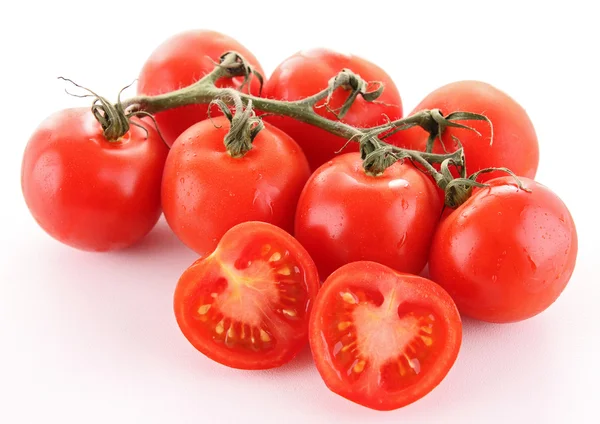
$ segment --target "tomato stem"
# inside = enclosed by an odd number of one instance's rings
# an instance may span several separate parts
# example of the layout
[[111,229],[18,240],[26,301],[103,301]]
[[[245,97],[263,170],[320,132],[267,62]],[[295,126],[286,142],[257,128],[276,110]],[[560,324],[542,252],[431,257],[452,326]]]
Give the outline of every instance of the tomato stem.
[[[261,118],[257,117],[253,109],[251,100],[244,106],[239,92],[233,89],[226,89],[219,99],[214,99],[210,104],[216,104],[221,110],[230,122],[230,130],[224,139],[224,143],[228,152],[232,157],[237,158],[243,157],[252,147],[253,140],[264,127],[264,124]],[[226,100],[231,102],[235,108],[235,113],[232,113],[227,104]]]
[[[420,111],[413,115],[371,128],[354,127],[339,120],[346,114],[356,97],[361,96],[367,101],[375,101],[383,92],[383,84],[379,83],[375,89],[369,91],[369,84],[347,68],[331,79],[325,89],[306,98],[290,102],[258,97],[244,92],[216,86],[216,82],[222,78],[243,77],[246,85],[254,75],[262,82],[262,77],[253,70],[239,53],[229,52],[223,54],[213,70],[195,83],[175,91],[154,96],[141,95],[124,101],[122,106],[128,114],[144,111],[152,114],[169,109],[188,105],[215,102],[222,107],[226,98],[232,100],[237,112],[232,118],[232,127],[240,109],[239,122],[244,124],[235,127],[236,131],[225,142],[231,155],[235,157],[241,156],[251,148],[250,134],[256,135],[256,118],[252,112],[253,108],[272,114],[287,116],[297,120],[323,129],[333,134],[359,144],[365,171],[373,175],[379,175],[398,160],[409,159],[423,171],[429,173],[441,188],[445,188],[452,179],[452,174],[439,172],[431,165],[445,162],[463,170],[465,166],[462,145],[456,152],[439,154],[432,153],[433,141],[440,138],[446,127],[458,127],[475,131],[472,127],[454,122],[460,120],[484,120],[492,124],[485,116],[467,112],[457,112],[444,116],[439,109]],[[383,141],[394,133],[419,125],[430,134],[426,152],[400,148]],[[329,101],[334,90],[341,88],[350,91],[348,98],[339,110],[329,109]],[[326,107],[337,116],[337,120],[325,118],[314,110],[319,107]],[[235,137],[244,138],[234,142]],[[318,103],[327,100],[323,106]],[[255,128],[250,133],[248,128]]]

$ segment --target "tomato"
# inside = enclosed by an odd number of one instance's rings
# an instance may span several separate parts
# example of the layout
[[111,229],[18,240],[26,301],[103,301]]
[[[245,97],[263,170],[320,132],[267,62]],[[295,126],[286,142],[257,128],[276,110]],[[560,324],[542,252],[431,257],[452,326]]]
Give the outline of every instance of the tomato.
[[440,224],[433,240],[429,262],[429,270],[432,279],[444,287],[454,299],[461,313],[480,320],[492,322],[512,322],[527,319],[545,310],[558,298],[568,282],[575,266],[578,245],[575,225],[567,207],[554,193],[544,186],[527,178],[521,178],[524,187],[531,189],[531,193],[519,189],[511,177],[503,177],[488,181],[491,187],[475,189],[471,197],[444,220]]
[[88,107],[63,110],[52,115],[42,122],[30,138],[24,153],[21,178],[22,190],[27,205],[38,224],[50,235],[59,241],[75,248],[91,251],[107,251],[127,247],[139,240],[153,228],[161,214],[160,193],[162,171],[168,150],[151,124],[133,117],[133,122],[144,126],[146,130],[134,126],[116,142],[106,140],[100,125]]
[[[446,85],[432,92],[415,108],[411,114],[427,109],[440,109],[444,115],[457,111],[473,112],[484,115],[490,119],[493,125],[493,141],[490,145],[491,129],[486,121],[459,121],[459,123],[475,128],[482,136],[466,129],[447,128],[442,137],[447,151],[455,151],[459,146],[452,137],[457,137],[463,145],[468,173],[470,174],[481,169],[491,167],[507,167],[517,174],[534,179],[539,161],[539,146],[534,127],[526,112],[516,101],[500,90],[488,84],[477,81],[462,81]],[[414,127],[408,130],[401,131],[385,140],[404,148],[425,151],[428,134],[421,127]],[[503,175],[498,172],[480,175],[479,181],[485,181]],[[437,138],[434,144],[434,153],[444,153],[444,148]]]
[[177,139],[169,153],[165,166],[162,188],[162,203],[168,224],[183,242],[203,257],[214,250],[219,240],[227,230],[237,224],[247,221],[262,221],[271,223],[291,232],[293,228],[294,212],[302,189],[310,174],[307,162],[300,148],[288,135],[268,123],[255,139],[252,149],[240,158],[233,158],[227,152],[223,141],[230,127],[229,121],[222,116],[211,121],[206,120],[192,126]]
[[[179,89],[191,85],[213,70],[221,55],[228,51],[235,51],[241,54],[259,73],[264,75],[263,70],[254,55],[238,42],[232,38],[214,31],[200,30],[192,30],[175,35],[159,46],[148,58],[141,71],[138,82],[138,94],[153,95],[161,94]],[[176,108],[157,113],[155,117],[162,135],[170,146],[181,133],[193,124],[208,117],[208,104],[199,104]],[[239,88],[244,81],[243,77],[221,78],[216,85],[220,87],[232,87]],[[249,91],[257,96],[260,90],[260,81],[256,78],[252,78]],[[214,116],[219,114],[218,108],[213,108],[210,113]]]
[[220,363],[234,368],[249,369],[265,369],[279,366],[291,360],[307,343],[308,321],[310,310],[319,286],[319,280],[315,266],[309,255],[293,237],[281,229],[270,224],[259,222],[246,222],[231,228],[222,238],[214,251],[208,256],[197,261],[183,273],[177,285],[174,297],[175,314],[181,331],[194,347],[210,358]]
[[[303,99],[327,88],[329,80],[337,75],[343,68],[348,68],[368,82],[374,82],[370,85],[369,90],[378,88],[374,81],[382,82],[385,88],[381,97],[374,103],[367,102],[361,96],[357,97],[349,111],[341,121],[357,127],[370,127],[387,123],[387,118],[394,120],[402,118],[402,102],[396,86],[388,75],[376,65],[360,57],[341,54],[324,48],[298,52],[279,65],[265,85],[263,92],[264,97],[290,101]],[[334,157],[338,151],[346,144],[347,140],[328,133],[324,130],[288,117],[274,116],[266,116],[265,119],[285,131],[302,147],[313,170]],[[350,92],[338,87],[329,103],[332,108],[339,108],[348,97]],[[323,107],[319,107],[315,110],[322,116],[336,120],[336,115]],[[344,151],[358,151],[357,143],[350,143]],[[323,106],[325,99],[318,105]]]
[[456,360],[461,343],[462,331],[460,316],[450,296],[434,282],[419,276],[399,273],[386,266],[372,262],[361,261],[352,263],[339,268],[326,280],[315,301],[309,325],[309,341],[317,369],[330,390],[352,401],[370,408],[380,410],[391,410],[405,406],[423,397],[436,387],[446,375]]
[[359,153],[348,153],[339,156],[321,167],[311,176],[301,195],[296,212],[295,235],[315,260],[321,277],[325,278],[336,269],[345,264],[360,260],[372,260],[402,271],[418,274],[426,264],[431,239],[441,212],[442,205],[434,184],[427,176],[416,169],[410,162],[396,163],[379,176],[369,175],[364,171]]

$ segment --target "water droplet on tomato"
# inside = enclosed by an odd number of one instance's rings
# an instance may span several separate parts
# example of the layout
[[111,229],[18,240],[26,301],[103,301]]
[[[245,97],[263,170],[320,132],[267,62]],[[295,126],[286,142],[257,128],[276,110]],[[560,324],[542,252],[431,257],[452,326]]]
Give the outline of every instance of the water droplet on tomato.
[[400,249],[405,244],[407,236],[405,232],[402,236],[402,237],[398,243],[397,244],[397,248]]
[[534,271],[534,273],[537,269],[537,265],[533,260],[532,258],[528,253],[527,258],[530,264],[532,271]]
[[185,181],[185,180],[182,176],[180,179],[180,183],[184,183]]

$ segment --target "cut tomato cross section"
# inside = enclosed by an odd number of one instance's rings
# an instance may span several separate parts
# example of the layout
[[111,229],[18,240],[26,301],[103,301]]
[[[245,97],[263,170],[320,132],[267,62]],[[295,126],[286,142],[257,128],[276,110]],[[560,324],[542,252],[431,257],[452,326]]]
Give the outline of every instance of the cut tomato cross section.
[[234,227],[225,234],[214,252],[205,258],[199,260],[183,273],[176,288],[174,304],[177,321],[183,333],[193,346],[210,358],[230,367],[246,369],[265,369],[279,366],[293,358],[307,342],[307,328],[310,309],[319,286],[319,281],[315,265],[307,253],[293,237],[276,226],[260,222],[247,222]]
[[456,359],[461,342],[462,328],[459,314],[451,298],[440,286],[422,277],[398,273],[390,268],[373,262],[354,262],[338,269],[326,281],[317,297],[310,323],[310,342],[317,367],[327,386],[334,392],[355,402],[374,409],[386,410],[399,408],[413,402],[427,394],[444,378]]

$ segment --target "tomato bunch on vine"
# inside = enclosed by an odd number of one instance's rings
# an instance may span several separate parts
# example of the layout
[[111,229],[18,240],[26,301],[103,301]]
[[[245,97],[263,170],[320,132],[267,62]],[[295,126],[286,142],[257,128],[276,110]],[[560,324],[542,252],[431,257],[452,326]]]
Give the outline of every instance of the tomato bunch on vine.
[[476,81],[455,82],[433,91],[405,117],[399,88],[385,71],[363,58],[320,49],[299,52],[284,60],[268,79],[253,54],[230,37],[212,31],[190,31],[172,37],[155,50],[141,69],[136,96],[114,102],[74,83],[93,102],[91,107],[62,110],[50,116],[35,130],[25,149],[22,166],[22,191],[32,216],[49,235],[74,248],[93,251],[120,250],[136,243],[152,230],[163,212],[170,229],[200,257],[180,277],[174,295],[174,313],[183,334],[197,350],[220,364],[243,369],[272,369],[290,361],[309,343],[318,372],[332,392],[379,411],[399,408],[422,398],[441,382],[456,360],[462,341],[461,315],[488,322],[507,323],[524,320],[543,312],[558,298],[571,277],[577,257],[577,232],[568,208],[554,192],[535,180],[539,159],[539,145],[533,124],[517,101],[491,85]]

